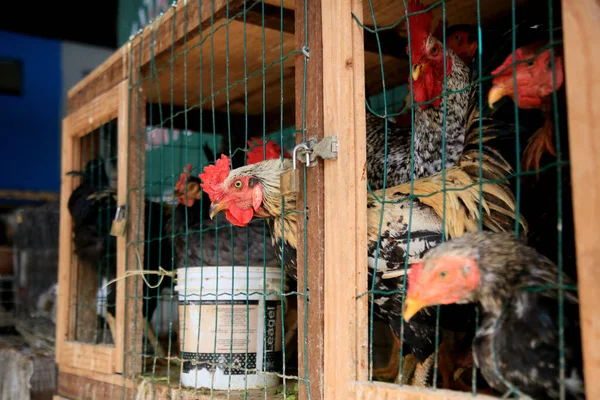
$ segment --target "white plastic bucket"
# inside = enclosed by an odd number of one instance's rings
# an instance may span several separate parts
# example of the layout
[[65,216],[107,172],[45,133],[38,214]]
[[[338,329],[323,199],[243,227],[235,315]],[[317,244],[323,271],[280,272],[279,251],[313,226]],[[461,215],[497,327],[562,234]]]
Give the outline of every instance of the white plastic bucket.
[[282,360],[281,347],[282,342],[281,331],[282,320],[280,295],[276,294],[281,292],[281,271],[279,267],[266,267],[221,266],[217,267],[193,267],[177,269],[177,284],[175,288],[178,293],[181,353],[184,363],[180,381],[183,386],[198,388],[211,388],[217,390],[242,390],[276,386],[280,384],[280,378],[272,373],[279,371]]

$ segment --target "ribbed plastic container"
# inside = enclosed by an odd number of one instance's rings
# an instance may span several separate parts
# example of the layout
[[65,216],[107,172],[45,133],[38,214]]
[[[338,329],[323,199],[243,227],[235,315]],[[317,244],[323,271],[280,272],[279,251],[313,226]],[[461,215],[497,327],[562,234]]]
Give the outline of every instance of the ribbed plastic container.
[[177,269],[177,284],[175,288],[178,293],[179,307],[181,354],[184,364],[180,380],[183,386],[197,388],[211,388],[217,390],[242,390],[276,386],[280,384],[279,376],[264,373],[281,371],[282,320],[280,296],[276,293],[281,292],[281,270],[277,267],[265,267],[227,266],[214,267],[193,267]]

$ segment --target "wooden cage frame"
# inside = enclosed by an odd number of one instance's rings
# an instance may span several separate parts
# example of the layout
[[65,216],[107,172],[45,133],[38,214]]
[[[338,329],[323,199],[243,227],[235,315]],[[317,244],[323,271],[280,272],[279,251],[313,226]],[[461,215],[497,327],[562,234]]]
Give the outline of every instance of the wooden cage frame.
[[[305,127],[309,137],[338,136],[338,160],[322,160],[307,172],[307,204],[313,214],[307,224],[308,283],[311,288],[311,304],[308,315],[310,369],[308,373],[312,399],[459,399],[473,397],[467,393],[422,389],[367,381],[367,299],[356,300],[356,295],[366,291],[366,257],[365,168],[366,152],[365,129],[365,63],[370,44],[351,14],[362,20],[365,0],[310,0],[305,11],[303,1],[284,0],[284,33],[295,35],[295,48],[303,48],[305,20],[308,24],[310,57],[307,63],[306,116]],[[245,0],[214,0],[200,0],[196,2],[180,2],[119,50],[69,92],[68,116],[63,121],[59,291],[56,340],[56,356],[59,367],[58,398],[78,398],[84,389],[88,398],[107,399],[134,396],[137,369],[133,357],[123,350],[141,346],[139,337],[118,335],[114,349],[104,349],[71,341],[70,299],[74,292],[72,269],[71,219],[67,209],[68,198],[73,188],[73,179],[64,175],[78,163],[76,139],[118,116],[119,158],[118,204],[126,203],[128,183],[139,179],[144,170],[128,164],[130,133],[137,131],[131,120],[146,121],[142,111],[134,108],[136,96],[144,96],[143,88],[131,89],[139,77],[140,69],[149,64],[152,52],[158,60],[181,49],[208,25],[212,14],[215,21],[224,17],[226,8],[233,10],[242,6]],[[600,398],[600,382],[595,378],[600,372],[600,318],[595,316],[594,308],[600,301],[600,273],[596,267],[600,257],[600,247],[594,233],[600,225],[600,158],[596,153],[600,146],[600,137],[594,130],[600,120],[600,111],[593,108],[600,100],[600,88],[592,83],[600,81],[599,55],[592,51],[600,41],[600,7],[598,3],[563,0],[562,5],[573,197],[586,386],[587,398]],[[129,332],[135,321],[125,320],[125,311],[132,312],[142,302],[125,304],[125,285],[129,294],[142,289],[129,280],[118,284],[118,325]],[[302,121],[302,90],[304,58],[299,54],[295,60],[296,121]],[[118,277],[126,271],[126,254],[136,250],[126,246],[133,233],[129,232],[129,237],[118,240]],[[279,10],[265,17],[265,28],[279,30]],[[398,46],[383,40],[382,49],[392,56]],[[279,0],[265,0],[266,8],[281,4]],[[248,14],[247,23],[256,25],[256,14]],[[129,207],[130,218],[144,211]],[[304,263],[302,252],[298,252],[298,266]],[[299,301],[299,319],[306,312]],[[308,398],[302,384],[299,398]],[[391,0],[372,0],[378,4],[389,4]],[[304,324],[299,324],[299,336],[303,337]],[[304,371],[300,356],[299,371]],[[192,398],[209,398],[198,394]]]

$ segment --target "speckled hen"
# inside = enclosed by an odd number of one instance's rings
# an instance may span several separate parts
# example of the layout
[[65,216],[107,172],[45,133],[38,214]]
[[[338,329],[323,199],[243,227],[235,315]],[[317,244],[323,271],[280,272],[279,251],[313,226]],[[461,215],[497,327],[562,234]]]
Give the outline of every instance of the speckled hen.
[[[559,318],[559,271],[554,263],[508,233],[474,232],[441,244],[428,252],[421,263],[414,265],[409,275],[408,289],[404,318],[409,323],[417,312],[425,307],[441,304],[451,304],[478,303],[483,310],[480,327],[477,332],[473,347],[475,361],[489,385],[501,393],[513,388],[535,399],[585,399],[584,390],[578,302],[576,292],[563,290],[563,322],[564,344],[559,342],[560,323]],[[561,380],[559,365],[564,361],[564,375]],[[562,282],[567,285],[572,282],[565,276]],[[565,357],[561,362],[561,346]],[[565,397],[560,396],[563,389]]]

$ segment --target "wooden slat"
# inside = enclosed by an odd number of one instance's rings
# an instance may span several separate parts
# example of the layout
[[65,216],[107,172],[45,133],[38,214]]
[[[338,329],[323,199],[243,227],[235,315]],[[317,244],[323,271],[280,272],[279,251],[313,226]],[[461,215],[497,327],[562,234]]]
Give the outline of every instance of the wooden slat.
[[[145,155],[145,137],[144,133],[146,125],[146,107],[145,100],[139,85],[137,70],[133,70],[130,83],[131,88],[128,95],[129,119],[128,135],[119,136],[119,148],[127,149],[126,157],[127,197],[127,216],[128,220],[126,238],[127,242],[126,263],[127,270],[143,269],[143,265],[138,267],[137,256],[142,263],[144,259],[144,234],[145,230],[144,211],[144,199]],[[127,295],[125,302],[125,334],[124,343],[126,350],[125,368],[123,372],[128,378],[135,379],[142,369],[142,359],[141,355],[144,329],[144,318],[142,312],[143,281],[138,277],[131,277],[126,280],[125,288]]]
[[440,389],[436,390],[407,386],[402,386],[379,382],[365,383],[353,383],[353,388],[356,400],[394,400],[398,399],[407,400],[460,400],[465,399],[488,400],[497,400],[497,398],[486,395],[479,394],[475,397],[470,393],[445,390]]
[[101,94],[66,117],[62,125],[70,132],[70,135],[80,137],[85,135],[116,118],[118,112],[119,90],[119,86],[116,86],[111,89]]
[[60,193],[52,192],[31,191],[14,189],[16,190],[0,190],[0,200],[11,200],[34,201],[52,201],[56,200],[60,198]]
[[[118,206],[125,206],[127,201],[128,149],[127,145],[129,132],[129,81],[124,81],[119,86],[118,125],[118,154],[117,159],[118,165],[117,202]],[[115,361],[115,371],[118,373],[123,373],[124,366],[125,344],[124,340],[125,330],[125,283],[122,279],[116,282],[116,319],[117,325],[115,343],[116,354]],[[126,269],[127,238],[124,236],[117,238],[117,246],[116,271],[118,279],[124,276]]]
[[126,78],[129,71],[128,58],[129,52],[127,43],[119,49],[104,62],[68,91],[68,114],[72,113],[95,98],[109,90]]
[[74,400],[85,399],[103,400],[124,399],[131,399],[135,398],[135,390],[127,388],[122,385],[115,385],[97,380],[64,372],[65,371],[59,371],[57,392],[59,396]]
[[73,139],[68,130],[68,128],[63,119],[63,127],[61,161],[61,189],[60,212],[59,239],[59,260],[58,283],[56,330],[56,340],[55,344],[56,358],[57,363],[61,363],[63,344],[68,338],[70,318],[69,307],[71,280],[71,270],[72,248],[71,231],[72,219],[68,209],[68,203],[69,197],[73,190],[73,178],[65,175],[73,169]]
[[115,350],[113,346],[94,345],[77,342],[69,341],[64,343],[61,349],[60,364],[71,366],[77,369],[83,369],[108,374],[114,373],[114,362]]
[[[295,11],[277,6],[265,4],[264,8],[256,6],[248,10],[245,15],[245,19],[247,24],[259,26],[263,26],[268,29],[294,34],[295,30]],[[379,44],[375,33],[369,33],[364,35],[364,47],[366,52],[370,52],[378,55],[379,53],[401,59],[409,59],[405,49],[407,42],[406,37],[401,37],[395,30],[385,30],[378,32],[379,40]],[[296,6],[300,8],[299,13],[303,13],[304,1],[299,1]],[[242,22],[244,21],[244,15],[240,15],[236,20]],[[373,30],[374,26],[367,26],[367,28]]]
[[195,390],[191,388],[168,387],[164,382],[158,382],[149,382],[145,388],[144,392],[147,396],[137,395],[144,399],[166,399],[189,400],[267,400],[283,399],[282,394],[276,392],[283,387],[272,388],[265,391],[264,389],[251,389],[247,391],[242,390],[222,391],[212,391],[208,389],[203,389]]
[[133,389],[136,386],[132,380],[126,379],[121,375],[117,374],[104,374],[96,371],[92,371],[84,369],[80,369],[68,366],[69,365],[61,365],[58,371],[87,378],[106,383],[117,386],[122,386]]
[[598,66],[600,62],[600,55],[596,50],[600,44],[600,3],[591,1],[576,2],[564,0],[562,4],[567,103],[568,107],[569,137],[573,199],[573,208],[575,227],[579,295],[586,394],[588,399],[600,398],[600,382],[597,378],[600,374],[600,322],[597,311],[597,306],[600,302],[600,271],[597,266],[600,261],[600,245],[597,239],[600,222],[600,137],[598,133],[600,126],[600,110],[597,105],[600,100],[600,70]]
[[[237,9],[245,0],[202,0],[201,4],[197,1],[191,2],[179,1],[176,7],[169,8],[161,18],[157,18],[153,23],[145,27],[141,35],[143,47],[140,65],[144,66],[154,59],[159,59],[170,56],[172,46],[177,46],[181,44],[185,35],[187,41],[199,35],[199,28],[203,30],[210,26],[211,20],[215,22],[225,17],[227,5],[230,10]],[[133,50],[133,54],[138,54],[140,42],[136,41]],[[150,46],[151,40],[154,40],[154,45]]]
[[357,331],[357,321],[367,314],[366,302],[356,299],[357,294],[366,291],[367,284],[366,269],[366,176],[365,172],[366,154],[363,29],[353,20],[352,13],[362,19],[362,0],[330,0],[321,8],[323,51],[323,86],[324,135],[338,135],[338,160],[319,160],[324,164],[325,222],[325,277],[324,281],[325,297],[325,365],[324,372],[325,398],[350,399],[351,383],[359,378],[357,373],[366,367],[366,357],[367,329]]
[[[297,238],[298,291],[305,292],[304,284],[305,268],[306,264],[307,283],[310,294],[310,305],[306,311],[303,297],[298,297],[298,354],[299,376],[309,379],[310,394],[312,399],[324,399],[323,371],[324,367],[324,318],[325,314],[324,281],[324,165],[320,160],[317,165],[307,169],[306,179],[308,216],[306,238],[305,242],[304,218],[297,218],[298,233]],[[321,0],[312,0],[307,5],[308,15],[304,15],[304,2],[296,1],[296,48],[302,48],[305,44],[305,22],[308,21],[310,58],[306,66],[306,82],[304,82],[304,70],[305,60],[304,55],[297,56],[295,69],[296,75],[296,114],[297,144],[303,141],[301,130],[306,129],[306,138],[314,137],[320,140],[324,137],[323,82],[323,50],[321,20],[321,8],[323,4]],[[299,384],[299,399],[308,399],[308,394],[305,385]],[[298,210],[304,209],[303,198],[302,184],[298,197]],[[304,376],[305,367],[303,353],[308,351],[308,377]],[[304,328],[304,318],[308,317],[308,332]],[[303,109],[304,105],[306,109],[306,120],[303,125]],[[299,163],[301,183],[303,180],[303,173]],[[305,245],[307,249],[307,258],[305,261],[304,252]]]

